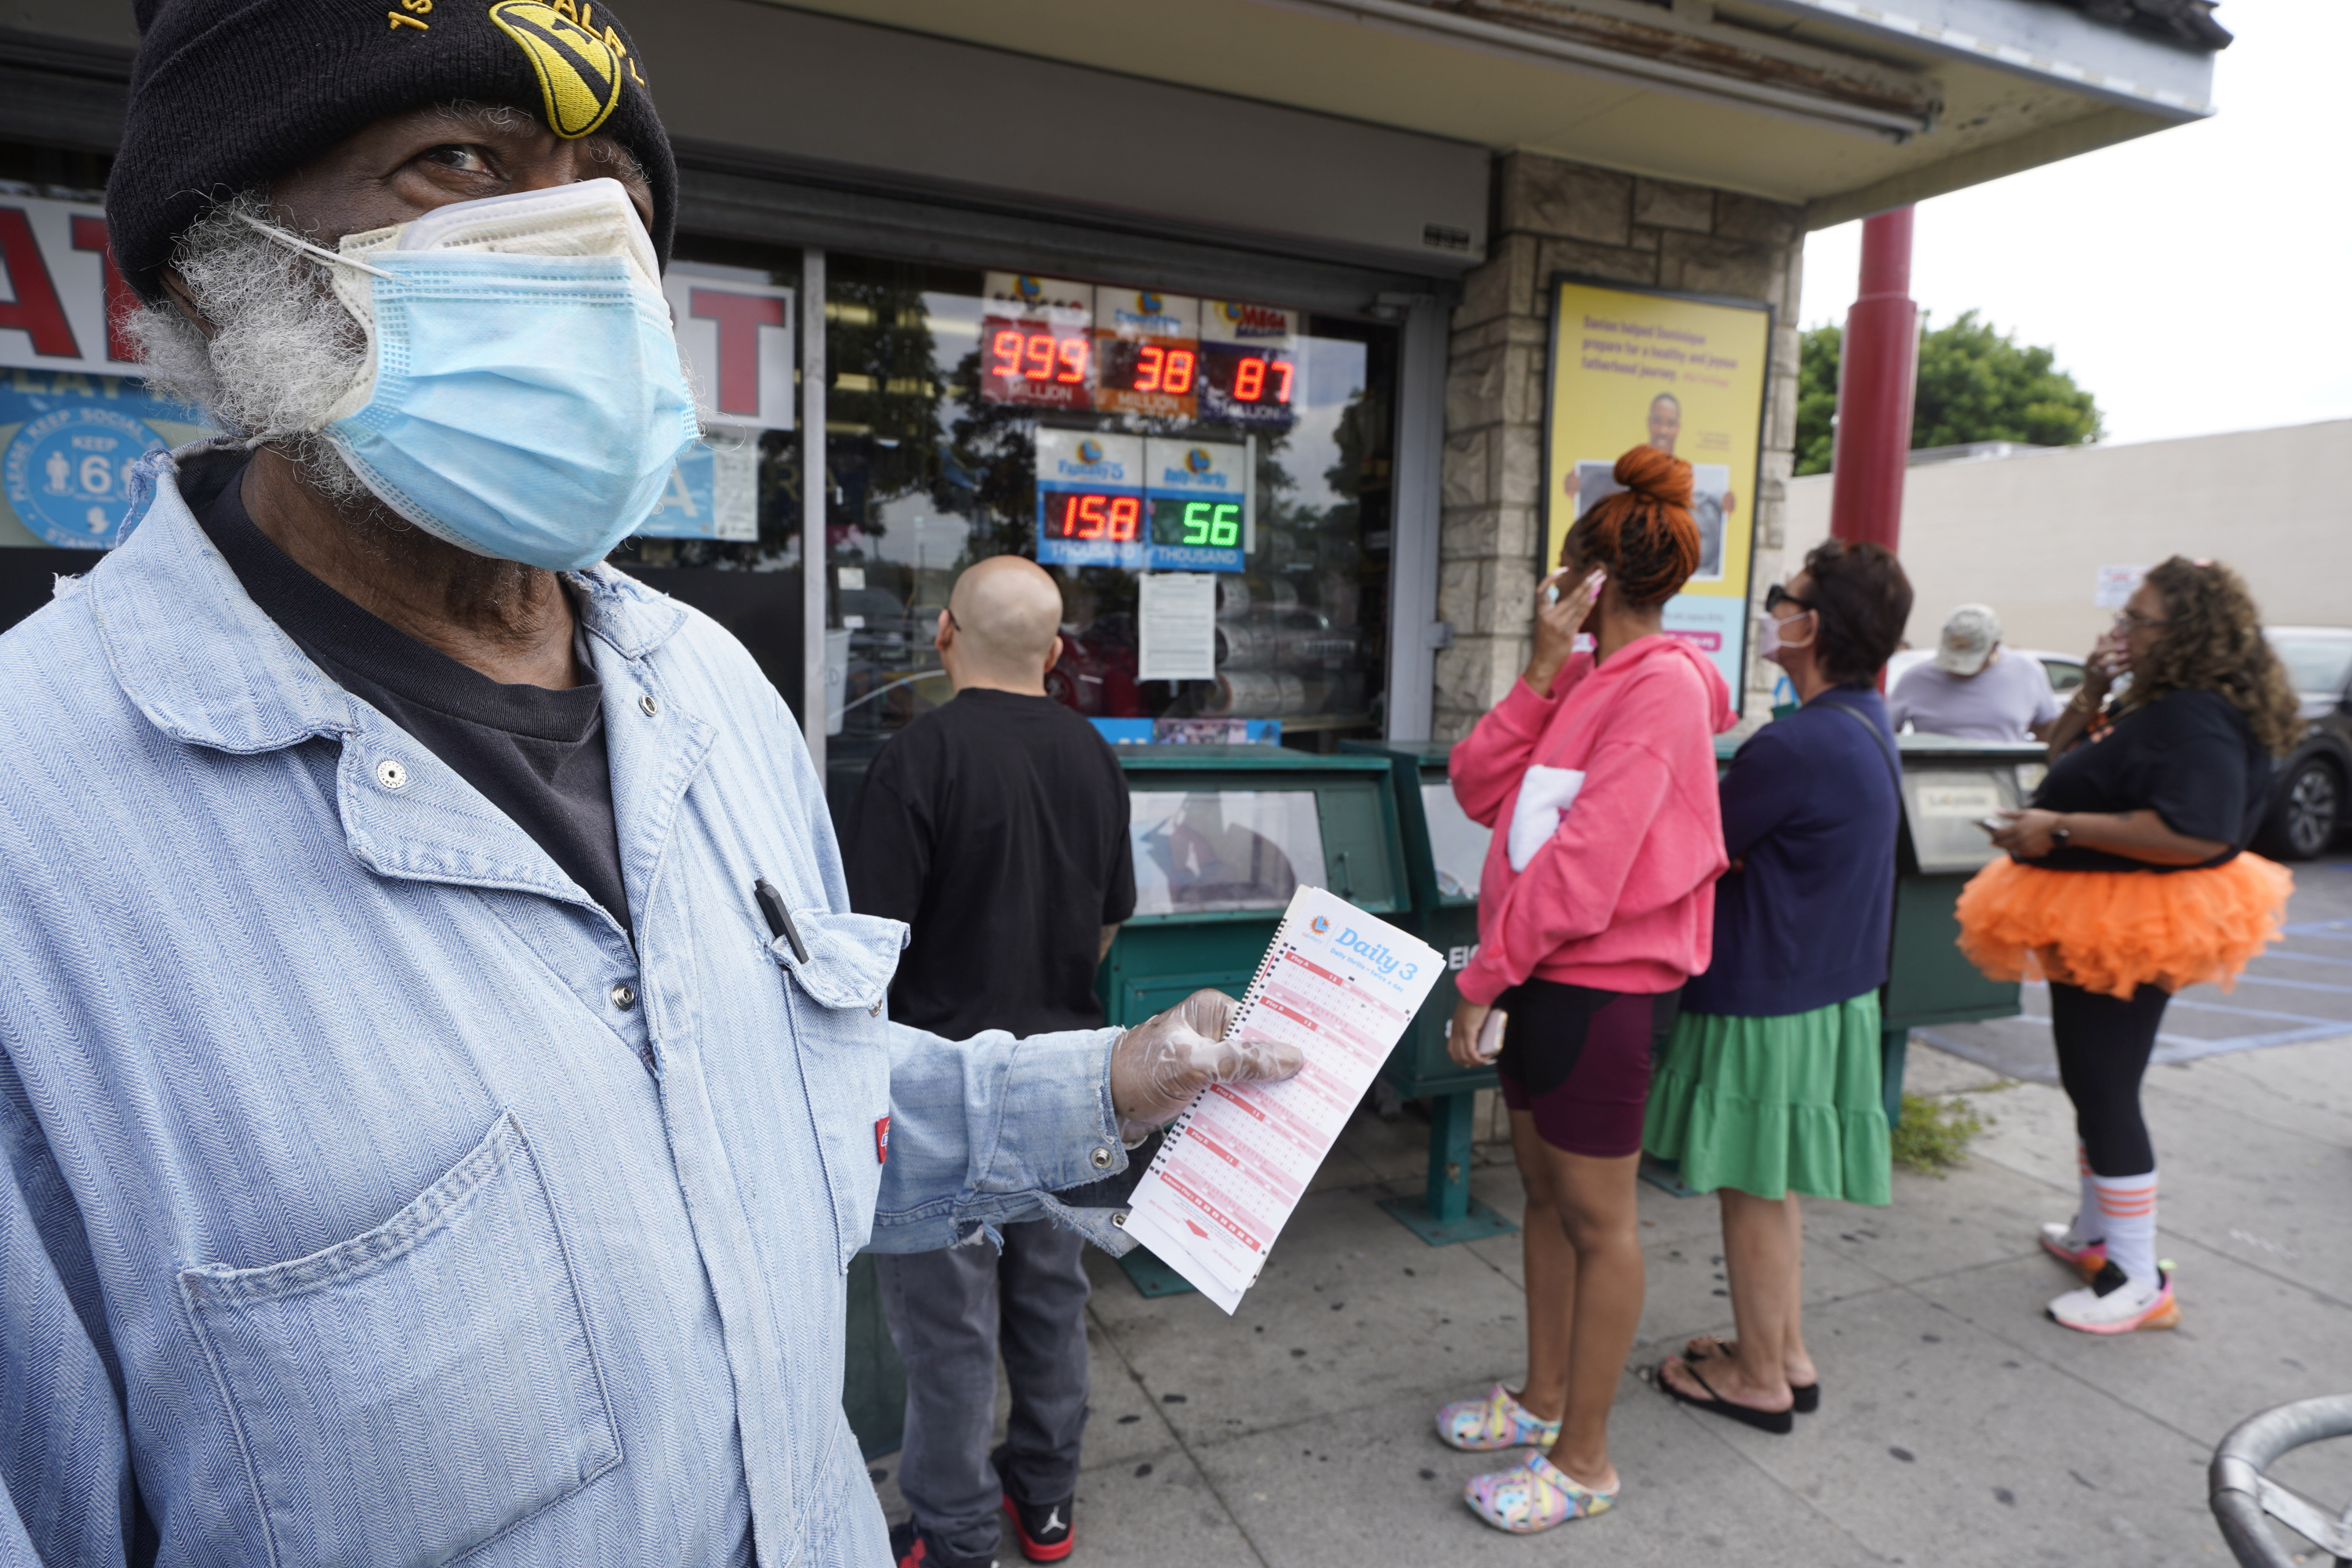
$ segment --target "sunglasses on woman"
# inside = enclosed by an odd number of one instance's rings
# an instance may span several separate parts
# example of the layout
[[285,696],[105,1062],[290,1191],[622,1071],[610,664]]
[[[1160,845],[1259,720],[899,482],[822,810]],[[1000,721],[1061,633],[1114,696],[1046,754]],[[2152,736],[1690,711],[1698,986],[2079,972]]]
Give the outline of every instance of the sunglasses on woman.
[[1783,585],[1776,584],[1769,586],[1763,605],[1768,613],[1775,612],[1782,604],[1792,605],[1803,611],[1811,611],[1817,607],[1789,592]]

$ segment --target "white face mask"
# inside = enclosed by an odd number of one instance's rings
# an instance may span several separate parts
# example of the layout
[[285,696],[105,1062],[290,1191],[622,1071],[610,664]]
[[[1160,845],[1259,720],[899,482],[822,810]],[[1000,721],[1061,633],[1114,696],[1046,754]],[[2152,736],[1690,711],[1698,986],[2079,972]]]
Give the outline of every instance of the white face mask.
[[1790,641],[1781,637],[1780,626],[1814,612],[1807,610],[1783,620],[1767,612],[1759,616],[1758,647],[1759,657],[1768,661],[1780,662],[1779,656],[1784,649],[1799,649],[1810,647],[1814,640],[1814,633],[1810,632],[1801,642]]

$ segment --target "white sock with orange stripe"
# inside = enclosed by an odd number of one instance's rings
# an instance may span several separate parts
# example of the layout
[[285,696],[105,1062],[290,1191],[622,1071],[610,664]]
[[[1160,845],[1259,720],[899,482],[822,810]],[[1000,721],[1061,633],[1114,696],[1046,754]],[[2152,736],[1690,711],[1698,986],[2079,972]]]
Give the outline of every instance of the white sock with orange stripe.
[[2155,1241],[2158,1176],[2154,1170],[2146,1173],[2123,1177],[2093,1176],[2100,1221],[2104,1227],[2107,1258],[2134,1281],[2153,1282],[2158,1278]]
[[2078,1208],[2072,1224],[2072,1232],[2075,1240],[2085,1243],[2101,1242],[2106,1235],[2106,1226],[2100,1209],[2097,1181],[2090,1167],[2085,1149],[2078,1140],[2077,1150],[2079,1182]]

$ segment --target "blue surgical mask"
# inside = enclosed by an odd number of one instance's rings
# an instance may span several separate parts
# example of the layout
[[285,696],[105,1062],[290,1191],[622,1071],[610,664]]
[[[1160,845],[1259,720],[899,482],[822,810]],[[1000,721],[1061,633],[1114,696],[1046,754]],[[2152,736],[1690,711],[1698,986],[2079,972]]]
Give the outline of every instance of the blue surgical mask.
[[266,232],[336,262],[335,290],[367,332],[363,371],[319,426],[373,492],[399,515],[436,536],[478,554],[564,571],[589,567],[643,523],[666,489],[674,462],[700,435],[693,399],[658,283],[657,259],[623,186],[608,178],[444,206],[405,225],[344,237],[340,253],[324,252],[275,228]]

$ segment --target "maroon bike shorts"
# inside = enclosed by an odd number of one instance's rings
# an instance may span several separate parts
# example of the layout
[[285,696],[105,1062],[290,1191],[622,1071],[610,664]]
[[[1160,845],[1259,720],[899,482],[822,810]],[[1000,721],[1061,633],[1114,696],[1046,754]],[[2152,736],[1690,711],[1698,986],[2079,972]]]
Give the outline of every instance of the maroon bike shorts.
[[1499,997],[1496,1005],[1508,1016],[1496,1065],[1504,1102],[1511,1110],[1530,1112],[1537,1133],[1547,1145],[1570,1153],[1599,1158],[1619,1158],[1639,1152],[1654,1057],[1663,1049],[1679,1010],[1680,988],[1662,994],[1623,994],[1531,978]]

